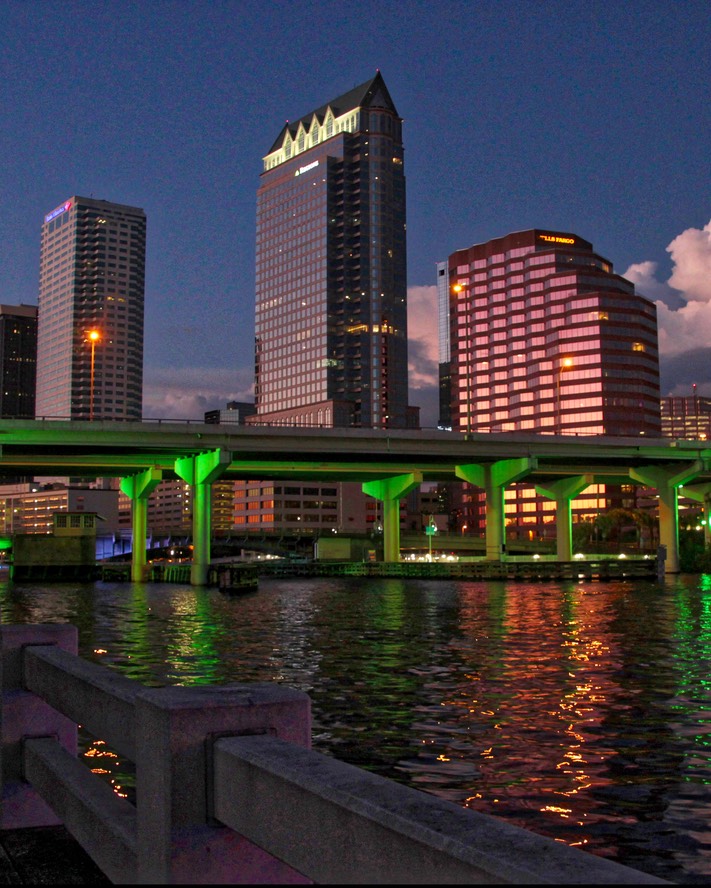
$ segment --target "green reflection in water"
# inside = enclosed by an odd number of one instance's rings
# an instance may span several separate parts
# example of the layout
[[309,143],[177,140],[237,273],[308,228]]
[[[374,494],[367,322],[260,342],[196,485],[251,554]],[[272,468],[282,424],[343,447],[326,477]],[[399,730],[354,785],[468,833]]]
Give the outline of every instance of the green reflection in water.
[[214,612],[210,592],[201,588],[192,589],[174,600],[174,617],[170,622],[171,635],[167,647],[167,662],[175,671],[173,684],[208,685],[216,683],[220,660],[217,650],[216,642],[221,634],[218,621]]

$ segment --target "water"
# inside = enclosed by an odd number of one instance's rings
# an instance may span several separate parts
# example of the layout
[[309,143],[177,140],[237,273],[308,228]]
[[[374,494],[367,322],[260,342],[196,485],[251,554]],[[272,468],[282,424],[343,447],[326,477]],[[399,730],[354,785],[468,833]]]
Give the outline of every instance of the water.
[[[685,576],[663,582],[524,583],[361,579],[261,579],[258,593],[230,598],[217,590],[165,584],[59,584],[42,587],[0,583],[0,612],[3,622],[71,622],[79,628],[80,653],[148,685],[275,681],[309,692],[312,701],[314,748],[401,782],[678,883],[707,883],[711,874],[711,740],[710,736],[711,576]],[[131,769],[101,743],[85,738],[85,755],[123,795],[131,792]]]

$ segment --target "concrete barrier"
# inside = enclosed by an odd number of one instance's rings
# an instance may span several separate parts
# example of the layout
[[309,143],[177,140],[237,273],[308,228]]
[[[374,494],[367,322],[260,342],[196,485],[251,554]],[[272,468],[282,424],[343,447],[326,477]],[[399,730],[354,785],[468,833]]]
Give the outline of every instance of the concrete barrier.
[[[115,884],[419,884],[501,883],[506,884],[669,884],[654,877],[415,790],[311,750],[310,701],[307,694],[275,684],[148,688],[104,667],[78,658],[76,628],[64,625],[0,626],[2,697],[0,751],[2,790],[1,829],[63,824]],[[77,722],[136,764],[136,806],[117,795],[77,757]]]

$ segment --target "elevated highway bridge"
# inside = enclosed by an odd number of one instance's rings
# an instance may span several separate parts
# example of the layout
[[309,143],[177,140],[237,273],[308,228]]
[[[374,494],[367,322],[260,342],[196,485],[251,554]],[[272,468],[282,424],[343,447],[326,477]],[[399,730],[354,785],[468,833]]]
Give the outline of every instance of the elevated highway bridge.
[[194,560],[190,582],[205,584],[210,558],[210,485],[219,479],[357,481],[368,494],[383,502],[384,561],[399,560],[399,501],[422,482],[463,480],[486,490],[485,558],[500,560],[504,541],[504,493],[507,485],[524,481],[556,503],[557,555],[559,561],[571,560],[571,502],[592,484],[633,483],[655,489],[659,498],[660,542],[667,548],[666,572],[678,573],[678,494],[683,485],[683,495],[702,503],[707,515],[711,506],[711,448],[701,441],[610,437],[575,437],[513,433],[462,434],[442,431],[382,430],[214,425],[195,422],[152,421],[135,422],[42,420],[0,420],[0,478],[22,475],[120,478],[120,489],[131,499],[133,528],[132,579],[139,580],[144,577],[147,500],[161,480],[180,479],[193,486],[193,531]]

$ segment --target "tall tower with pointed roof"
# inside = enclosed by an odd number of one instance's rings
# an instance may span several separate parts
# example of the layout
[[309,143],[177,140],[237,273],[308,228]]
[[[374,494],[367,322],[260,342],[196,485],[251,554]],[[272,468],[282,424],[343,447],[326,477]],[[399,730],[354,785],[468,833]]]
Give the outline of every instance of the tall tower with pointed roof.
[[257,198],[255,360],[256,420],[307,426],[402,428],[418,426],[417,409],[408,407],[406,271],[406,206],[402,122],[379,71],[373,78],[293,122],[287,122],[265,156]]

